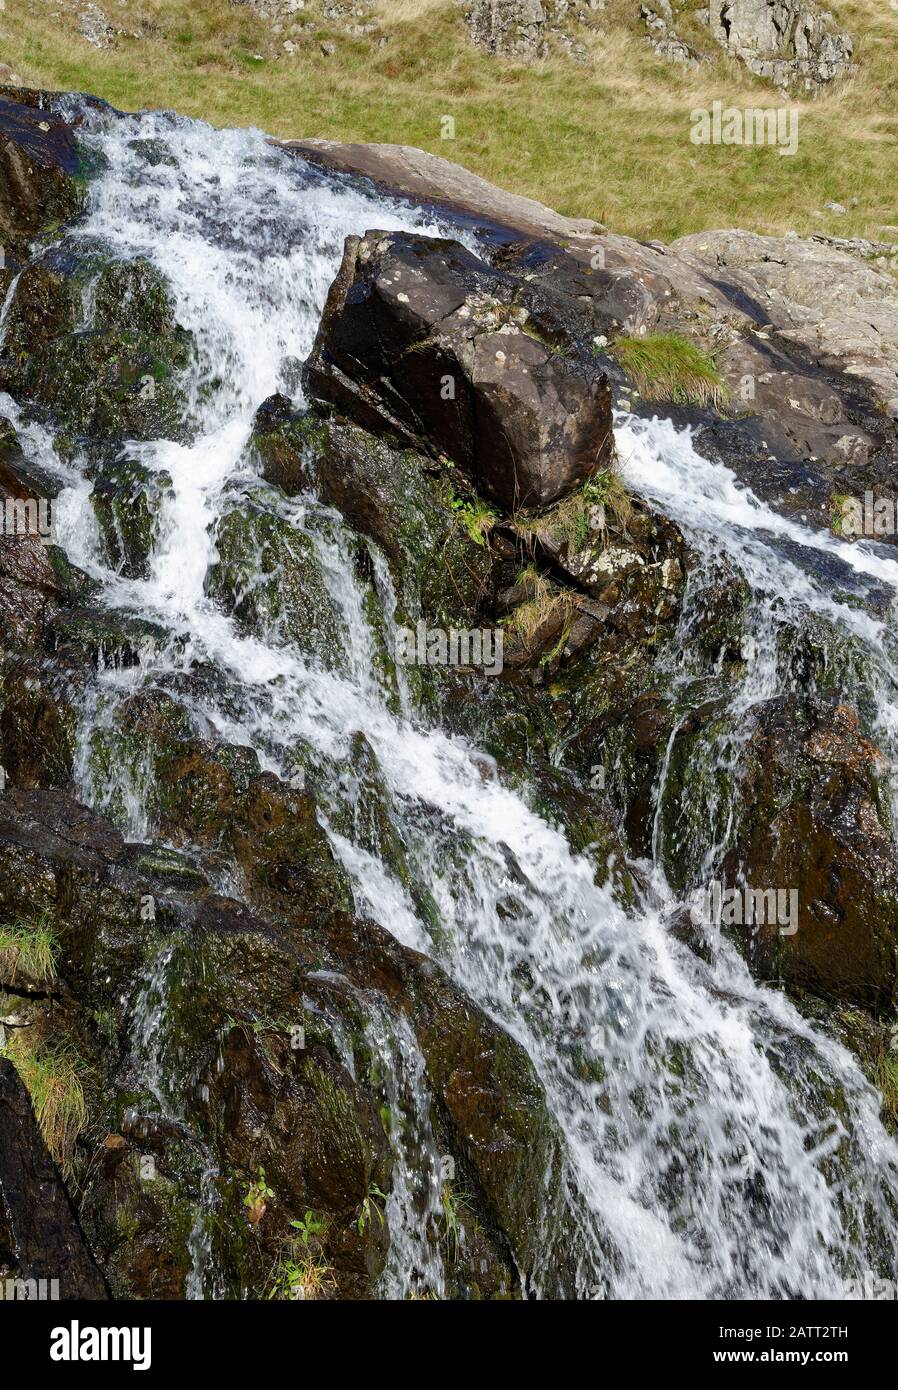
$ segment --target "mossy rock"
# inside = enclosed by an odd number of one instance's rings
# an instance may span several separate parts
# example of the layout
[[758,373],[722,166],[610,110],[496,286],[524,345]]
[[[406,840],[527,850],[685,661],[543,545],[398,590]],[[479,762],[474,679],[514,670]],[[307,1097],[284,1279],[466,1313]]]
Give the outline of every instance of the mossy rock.
[[62,600],[72,605],[84,604],[95,598],[101,586],[99,582],[71,563],[65,551],[57,545],[50,545],[45,548]]
[[328,430],[326,420],[314,410],[298,415],[293,412],[290,401],[284,396],[275,396],[264,402],[257,413],[250,442],[250,446],[265,480],[288,495],[294,495],[308,490],[313,483],[316,460],[327,442]]
[[[430,982],[416,983],[416,1034],[427,1063],[428,1075],[446,1110],[449,1126],[486,1199],[494,1220],[509,1242],[518,1268],[526,1278],[541,1264],[544,1223],[555,1221],[558,1233],[565,1227],[561,1206],[562,1141],[530,1061],[517,1043],[435,975]],[[571,1296],[573,1258],[558,1261],[555,1287],[544,1291],[550,1296]]]
[[[489,549],[472,538],[458,517],[453,471],[410,449],[399,449],[314,406],[305,416],[283,427],[275,437],[281,455],[291,448],[296,454],[295,478],[307,487],[309,478],[319,490],[322,500],[336,507],[351,525],[377,543],[389,561],[402,611],[410,616],[423,616],[433,626],[457,626],[477,615],[488,587],[491,568]],[[287,476],[289,467],[282,457],[274,475]]]
[[19,260],[25,260],[31,242],[38,236],[79,215],[85,204],[84,191],[79,178],[83,171],[82,157],[71,125],[49,109],[45,94],[22,88],[5,86],[0,91],[0,238]]
[[171,291],[163,274],[150,262],[141,257],[132,260],[111,262],[102,269],[92,287],[92,320],[96,330],[109,333],[141,333],[161,337],[177,335],[178,327]]
[[0,761],[8,777],[18,786],[64,788],[71,783],[74,767],[78,712],[72,697],[78,681],[71,671],[55,668],[33,659],[24,658],[5,666],[0,677]]
[[18,283],[9,314],[0,368],[0,381],[13,395],[51,410],[63,435],[116,442],[128,439],[151,440],[159,437],[184,440],[188,437],[187,402],[182,377],[192,352],[192,337],[176,323],[169,292],[161,275],[147,261],[109,262],[98,249],[90,248],[68,260],[60,254],[28,266]]
[[242,871],[250,894],[261,903],[288,913],[298,925],[310,924],[326,913],[350,910],[353,897],[344,869],[336,862],[325,833],[318,822],[314,800],[305,793],[293,790],[267,771],[254,779],[235,807],[229,840]]
[[109,563],[121,573],[131,578],[147,578],[149,574],[149,560],[156,539],[160,504],[171,488],[170,474],[154,472],[133,459],[118,459],[104,467],[95,481],[91,501],[98,523]]
[[215,847],[223,844],[228,836],[236,803],[247,791],[252,781],[261,771],[258,757],[252,749],[208,740],[193,739],[181,741],[165,741],[156,747],[154,758],[154,808],[162,835],[179,843],[190,843]]
[[352,736],[349,759],[326,772],[333,780],[333,805],[329,812],[331,827],[384,864],[403,886],[434,939],[438,939],[441,933],[440,913],[434,899],[411,867],[402,830],[391,812],[391,798],[373,749],[365,735],[359,732]]
[[29,368],[23,390],[29,400],[50,407],[62,427],[75,435],[110,441],[171,439],[183,442],[188,438],[187,401],[180,377],[190,358],[190,338],[180,330],[169,338],[139,332],[84,332],[58,340]]
[[565,770],[542,766],[524,768],[521,788],[536,812],[551,825],[562,832],[575,855],[583,855],[594,865],[597,884],[602,885],[611,880],[621,901],[629,903],[633,900],[633,883],[627,867],[625,849],[610,805],[597,791],[579,784],[578,779]]
[[54,650],[63,649],[69,657],[81,656],[86,661],[101,666],[136,666],[146,654],[161,651],[169,642],[169,634],[156,624],[144,619],[107,610],[87,606],[61,609],[54,614],[47,625],[47,644]]
[[338,666],[344,639],[339,615],[328,591],[312,538],[250,498],[223,515],[215,535],[217,557],[207,576],[206,592],[251,631],[261,635],[273,635],[293,643],[328,667]]
[[743,756],[737,829],[719,875],[726,884],[797,894],[797,920],[781,923],[767,921],[739,931],[739,943],[757,973],[872,1012],[893,1009],[898,980],[898,861],[891,827],[880,811],[879,782],[887,760],[862,733],[857,711],[846,705],[789,695],[767,701],[753,710],[753,730]]
[[668,757],[660,808],[661,839],[659,854],[672,887],[679,895],[694,886],[694,877],[708,850],[723,837],[737,798],[738,774],[731,759],[720,758],[721,751],[731,743],[736,747],[739,731],[722,700],[709,700],[687,714],[680,723]]

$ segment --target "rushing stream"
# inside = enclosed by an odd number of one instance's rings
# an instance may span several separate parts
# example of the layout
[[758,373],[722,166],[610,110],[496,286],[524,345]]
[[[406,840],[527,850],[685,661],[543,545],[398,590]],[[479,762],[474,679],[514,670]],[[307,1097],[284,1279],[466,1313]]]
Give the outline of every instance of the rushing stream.
[[[309,497],[289,500],[255,476],[245,448],[256,409],[275,390],[300,398],[296,366],[308,355],[346,234],[374,227],[437,230],[418,215],[320,175],[252,132],[221,132],[166,116],[96,117],[87,141],[104,157],[78,237],[152,260],[174,287],[179,322],[196,337],[190,408],[194,442],[130,445],[129,456],[172,480],[163,492],[149,578],[125,579],[104,561],[85,477],[56,458],[51,438],[5,401],[33,458],[56,472],[64,488],[57,509],[57,533],[73,561],[103,582],[102,603],[162,625],[171,639],[135,668],[103,670],[83,711],[79,773],[84,800],[115,811],[134,839],[152,832],[146,773],[122,768],[103,781],[91,756],[91,735],[136,688],[204,664],[217,678],[189,689],[196,729],[256,750],[263,767],[291,777],[297,748],[311,767],[346,763],[353,735],[363,732],[375,754],[413,873],[440,913],[437,936],[402,883],[349,833],[340,812],[352,789],[329,782],[320,813],[361,906],[402,942],[428,953],[529,1052],[565,1140],[561,1211],[547,1212],[531,1294],[551,1292],[562,1241],[575,1240],[579,1297],[839,1297],[846,1277],[898,1276],[898,1148],[879,1123],[879,1099],[849,1052],[807,1023],[783,994],[756,984],[735,948],[721,939],[708,963],[669,933],[676,898],[666,880],[660,826],[638,909],[626,909],[594,881],[594,868],[497,776],[484,776],[485,754],[427,722],[378,665],[367,597],[351,560],[359,541],[336,513]],[[616,436],[628,483],[681,525],[706,565],[725,553],[752,586],[747,675],[730,696],[733,716],[792,685],[779,635],[811,616],[856,654],[845,665],[859,692],[848,696],[874,710],[879,744],[898,755],[898,676],[887,621],[836,594],[864,594],[867,583],[898,594],[898,564],[864,543],[852,547],[774,514],[668,423],[621,416]],[[248,498],[312,540],[343,631],[334,661],[318,663],[277,632],[250,637],[205,591],[219,521]],[[373,1018],[372,1043],[389,1075],[387,1092],[405,1115],[387,1213],[393,1243],[381,1287],[384,1296],[404,1296],[419,1280],[442,1292],[441,1257],[416,1239],[416,1213],[439,1202],[438,1162],[428,1120],[426,1073],[412,1033]],[[165,1048],[142,1020],[135,1025],[134,1048],[144,1048],[147,1083],[166,1104]],[[375,555],[375,596],[388,629],[394,601],[386,564]],[[214,1280],[202,1280],[203,1239],[198,1231],[192,1292],[214,1297]],[[702,850],[711,864],[730,824],[723,810]],[[133,145],[136,138],[166,152],[150,164]],[[148,993],[164,994],[164,960],[147,983]],[[678,679],[691,676],[685,646]]]

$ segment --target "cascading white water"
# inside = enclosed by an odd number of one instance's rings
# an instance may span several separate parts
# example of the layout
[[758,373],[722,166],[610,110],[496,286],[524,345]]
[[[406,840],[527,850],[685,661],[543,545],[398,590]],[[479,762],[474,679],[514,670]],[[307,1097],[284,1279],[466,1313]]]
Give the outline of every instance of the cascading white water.
[[[672,937],[665,925],[676,903],[657,865],[640,909],[625,910],[563,837],[493,774],[482,752],[416,718],[378,676],[370,659],[373,640],[347,556],[356,542],[341,522],[310,499],[288,501],[268,488],[263,505],[312,538],[348,635],[342,670],[325,669],[282,639],[246,635],[204,592],[219,519],[253,477],[244,449],[255,409],[275,389],[296,393],[295,362],[307,356],[345,235],[372,227],[427,226],[416,214],[320,178],[252,132],[224,132],[163,116],[95,117],[88,139],[106,158],[81,235],[153,260],[172,284],[180,322],[196,336],[197,356],[191,375],[194,442],[139,445],[140,461],[171,476],[148,580],[126,579],[108,569],[96,545],[86,484],[62,472],[64,543],[76,561],[103,582],[103,603],[158,621],[179,639],[132,671],[102,672],[98,689],[112,703],[142,683],[203,660],[219,672],[219,694],[193,695],[196,725],[256,749],[264,765],[288,776],[297,745],[336,763],[349,759],[352,735],[362,732],[373,750],[406,846],[411,872],[439,909],[441,931],[436,941],[404,885],[365,848],[329,824],[337,805],[321,807],[331,839],[366,910],[409,945],[430,950],[457,982],[525,1047],[566,1141],[557,1209],[547,1212],[531,1293],[552,1292],[563,1241],[573,1240],[579,1297],[840,1296],[843,1280],[869,1269],[898,1274],[898,1149],[879,1124],[878,1099],[848,1052],[807,1024],[783,995],[757,986],[735,949],[722,940],[709,965]],[[771,623],[811,613],[847,629],[870,652],[889,749],[898,737],[893,674],[880,622],[831,598],[796,559],[796,550],[824,551],[898,592],[898,566],[865,547],[848,547],[777,517],[693,449],[688,432],[624,418],[616,431],[632,484],[683,523],[701,554],[730,549],[752,587],[758,656],[736,697],[749,705],[781,688]],[[441,1281],[410,1235],[422,1204],[434,1205],[401,1167],[388,1212],[396,1235],[384,1293]],[[390,1082],[395,1104],[411,1089],[418,1146],[428,1150],[422,1064],[411,1036],[380,1040],[383,1058],[400,1046],[404,1063]],[[25,443],[49,467],[58,467],[47,438],[32,431]],[[375,568],[383,610],[390,616],[392,598],[386,566],[378,556]],[[148,165],[133,142],[153,141],[166,155]],[[84,759],[83,794],[101,800]],[[146,832],[137,811],[132,833]]]

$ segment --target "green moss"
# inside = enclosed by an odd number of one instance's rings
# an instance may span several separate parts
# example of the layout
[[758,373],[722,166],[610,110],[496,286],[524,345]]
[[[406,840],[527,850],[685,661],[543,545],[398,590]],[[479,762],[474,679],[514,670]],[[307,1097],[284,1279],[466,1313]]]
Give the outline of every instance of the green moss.
[[109,563],[130,578],[147,578],[149,574],[149,560],[156,539],[159,508],[164,495],[171,490],[171,477],[166,473],[155,473],[136,460],[118,458],[114,463],[105,465],[94,485],[91,501],[101,532]]
[[486,537],[498,519],[496,511],[474,493],[463,497],[450,493],[450,507],[473,542],[482,548],[486,543]]
[[[163,279],[146,261],[115,262],[93,247],[77,256],[74,271],[39,262],[27,269],[16,286],[0,363],[0,382],[18,398],[33,401],[53,411],[62,434],[112,440],[188,437],[187,402],[180,379],[192,352],[192,338],[175,323],[173,306]],[[85,292],[92,288],[93,311],[89,323],[84,320]]]

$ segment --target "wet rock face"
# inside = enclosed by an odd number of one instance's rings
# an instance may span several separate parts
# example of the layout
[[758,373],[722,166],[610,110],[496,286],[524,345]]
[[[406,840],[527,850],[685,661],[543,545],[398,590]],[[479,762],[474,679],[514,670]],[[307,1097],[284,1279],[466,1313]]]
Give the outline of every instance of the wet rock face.
[[823,704],[790,696],[770,701],[755,711],[756,727],[747,754],[741,792],[743,817],[736,844],[725,860],[724,873],[727,884],[745,883],[754,888],[798,891],[797,930],[767,923],[744,945],[755,967],[763,976],[810,989],[825,996],[874,1008],[890,1007],[898,981],[898,858],[879,790],[886,763],[877,749],[861,735],[857,713],[849,706]]
[[[102,1277],[94,1261],[39,1130],[26,1089],[12,1063],[0,1057],[0,1281],[25,1281],[17,1285],[16,1298],[50,1298],[53,1280],[58,1280],[59,1299],[105,1300],[108,1296]],[[42,1295],[40,1289],[43,1281],[49,1281]]]
[[0,87],[0,242],[16,257],[23,257],[31,240],[50,225],[73,216],[80,206],[80,195],[73,178],[80,166],[71,126],[49,109],[49,104],[40,94]]
[[784,87],[799,84],[810,90],[850,73],[853,44],[848,34],[834,32],[832,15],[820,11],[811,0],[712,0],[708,10],[711,34],[730,52],[742,60],[751,71]]
[[407,234],[372,232],[361,239],[348,237],[343,263],[331,290],[305,378],[311,394],[342,409],[366,428],[393,433],[404,442],[451,460],[480,492],[509,509],[549,504],[608,460],[611,448],[610,395],[604,373],[569,343],[570,354],[547,344],[519,299],[519,287],[512,278],[491,269],[458,244]]
[[[263,884],[259,899],[276,907],[269,922],[235,900],[220,898],[180,854],[127,843],[106,821],[59,792],[9,790],[0,800],[0,921],[38,910],[57,922],[62,946],[59,971],[67,1003],[55,1031],[99,1080],[91,1099],[91,1131],[78,1146],[79,1210],[91,1243],[117,1296],[183,1298],[191,1265],[190,1240],[204,1209],[219,1280],[216,1296],[266,1296],[285,1245],[310,1208],[323,1227],[310,1248],[329,1270],[325,1297],[366,1297],[384,1268],[390,1228],[369,1205],[391,1187],[390,1119],[371,1025],[390,1030],[390,1016],[410,1021],[436,1098],[433,1127],[441,1150],[454,1156],[469,1205],[460,1215],[467,1243],[447,1278],[462,1297],[510,1293],[518,1282],[507,1250],[525,1271],[533,1263],[547,1179],[559,1161],[558,1137],[527,1056],[429,961],[395,942],[385,931],[339,910],[339,894],[330,892],[312,921],[307,886],[297,894],[295,839],[284,839],[275,804],[276,778],[257,778],[256,809],[242,814]],[[282,844],[294,878],[288,885],[269,875],[267,845]],[[0,1192],[3,1178],[3,1098],[0,1072]],[[252,1199],[261,1167],[269,1195]]]

